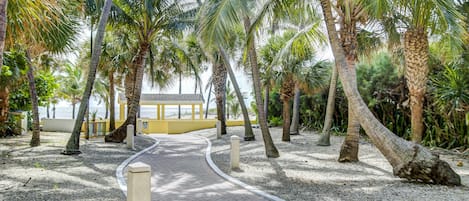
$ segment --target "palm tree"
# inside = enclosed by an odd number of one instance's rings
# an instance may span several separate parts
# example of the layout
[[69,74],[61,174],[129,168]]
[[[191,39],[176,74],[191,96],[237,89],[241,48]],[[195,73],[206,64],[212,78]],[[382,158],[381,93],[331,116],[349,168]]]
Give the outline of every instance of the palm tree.
[[[30,145],[33,146],[38,146],[40,143],[39,118],[37,93],[35,89],[34,76],[34,68],[31,60],[45,51],[49,51],[53,53],[62,52],[71,47],[75,36],[77,23],[70,17],[64,14],[65,11],[62,6],[63,1],[54,1],[46,0],[39,2],[19,0],[8,5],[8,13],[16,13],[9,18],[5,37],[6,46],[12,48],[14,47],[26,52],[29,66],[27,76],[30,88],[30,96],[32,104],[33,128],[33,134]],[[50,19],[45,22],[44,19]]]
[[321,133],[321,136],[317,143],[317,145],[324,146],[329,146],[330,144],[330,130],[332,126],[332,120],[335,107],[335,100],[337,84],[338,75],[337,68],[336,64],[332,65],[332,66],[329,89],[327,103],[326,107],[326,111],[323,129]]
[[258,113],[259,121],[266,151],[266,156],[274,158],[279,157],[278,151],[272,141],[268,127],[263,105],[260,81],[260,75],[257,58],[257,54],[255,50],[255,44],[253,39],[254,35],[251,31],[252,25],[249,7],[254,8],[253,1],[227,0],[209,0],[211,1],[206,1],[201,11],[201,25],[200,29],[206,34],[202,34],[203,40],[208,42],[207,46],[212,46],[212,43],[216,43],[223,44],[229,36],[228,30],[238,24],[242,24],[250,41],[247,46],[247,53],[251,67],[255,96]]
[[[120,9],[120,14],[113,18],[113,22],[117,24],[120,23],[123,27],[134,31],[137,36],[138,51],[133,60],[131,69],[135,79],[132,92],[132,98],[128,103],[129,110],[127,118],[123,124],[105,137],[105,141],[110,142],[121,142],[125,139],[126,133],[126,127],[130,124],[135,125],[142,87],[142,84],[146,59],[152,44],[160,37],[164,34],[176,34],[176,32],[187,26],[189,21],[187,19],[193,16],[196,11],[184,8],[193,5],[185,5],[191,3],[180,3],[173,1],[166,0],[156,1],[140,1],[118,0],[114,2]],[[131,83],[125,83],[130,85]]]
[[83,93],[84,87],[83,89],[84,77],[81,68],[73,65],[71,64],[65,64],[64,69],[64,75],[60,76],[60,82],[63,87],[62,87],[60,91],[60,95],[62,98],[70,101],[72,105],[72,119],[75,119],[76,109],[76,104],[82,102],[82,98],[81,96]]
[[361,114],[356,116],[375,146],[380,150],[393,167],[394,174],[400,177],[424,182],[440,184],[455,185],[461,185],[460,177],[453,171],[447,163],[441,160],[424,147],[420,145],[410,142],[404,140],[395,135],[378,121],[367,107],[360,95],[356,86],[356,80],[349,76],[352,70],[348,69],[346,57],[344,51],[341,47],[337,31],[335,29],[335,23],[331,8],[331,4],[330,0],[321,0],[321,5],[334,57],[338,67],[339,76],[350,105],[355,109],[355,112]]
[[89,67],[87,83],[84,90],[82,102],[86,104],[80,104],[79,110],[72,133],[67,143],[66,149],[61,153],[67,155],[73,155],[80,154],[79,147],[79,142],[82,124],[82,121],[88,108],[89,97],[90,98],[96,75],[97,67],[99,62],[99,58],[101,53],[101,46],[104,36],[105,28],[110,11],[111,10],[112,0],[106,0],[104,4],[98,25],[95,40],[94,46],[92,51],[91,60]]

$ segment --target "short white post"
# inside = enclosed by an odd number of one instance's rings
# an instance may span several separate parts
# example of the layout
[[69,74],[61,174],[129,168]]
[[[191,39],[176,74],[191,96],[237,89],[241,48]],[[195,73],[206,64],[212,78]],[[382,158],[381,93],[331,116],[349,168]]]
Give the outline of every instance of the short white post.
[[141,162],[137,162],[129,165],[128,168],[127,194],[127,201],[151,201],[151,170],[150,166],[146,164]]
[[240,153],[240,139],[238,136],[234,135],[230,137],[231,141],[231,146],[230,161],[231,169],[239,169]]
[[217,139],[220,139],[222,137],[221,134],[221,121],[218,120],[216,123],[217,137]]
[[137,122],[137,134],[142,134],[143,128],[143,121],[140,119],[138,119]]
[[127,147],[131,149],[134,149],[134,125],[129,124],[128,126],[127,124],[127,130],[126,139]]

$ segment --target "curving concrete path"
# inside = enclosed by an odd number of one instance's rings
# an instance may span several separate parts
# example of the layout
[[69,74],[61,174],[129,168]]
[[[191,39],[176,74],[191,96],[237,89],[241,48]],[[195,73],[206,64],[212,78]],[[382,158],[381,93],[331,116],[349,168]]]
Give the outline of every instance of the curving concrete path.
[[174,201],[179,200],[202,201],[246,201],[269,200],[260,196],[237,185],[235,185],[222,178],[211,169],[205,160],[205,151],[208,145],[205,139],[191,135],[186,134],[182,135],[151,135],[160,142],[156,148],[151,149],[134,159],[131,163],[138,162],[143,162],[150,165],[152,169],[152,176],[151,180],[152,192],[152,200],[170,200]]

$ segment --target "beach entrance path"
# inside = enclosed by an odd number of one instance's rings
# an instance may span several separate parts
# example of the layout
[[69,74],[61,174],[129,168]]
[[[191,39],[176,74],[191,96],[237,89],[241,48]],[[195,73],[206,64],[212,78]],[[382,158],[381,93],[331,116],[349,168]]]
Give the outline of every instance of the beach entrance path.
[[205,151],[208,145],[204,139],[191,135],[184,134],[182,135],[162,135],[152,136],[160,141],[160,145],[135,159],[132,163],[137,162],[142,162],[151,166],[152,175],[151,182],[152,200],[169,200],[174,201],[179,200],[202,201],[243,201],[247,200],[251,201],[262,200],[267,200],[245,189],[231,183],[225,180],[218,175],[210,168],[205,160]]

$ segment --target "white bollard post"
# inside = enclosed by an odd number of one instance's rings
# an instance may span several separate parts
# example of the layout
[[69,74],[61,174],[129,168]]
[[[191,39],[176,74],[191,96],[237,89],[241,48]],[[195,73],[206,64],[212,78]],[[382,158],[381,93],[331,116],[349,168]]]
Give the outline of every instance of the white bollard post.
[[131,124],[127,126],[127,130],[126,139],[127,147],[130,149],[134,149],[134,125],[131,125]]
[[151,170],[150,166],[146,164],[141,162],[137,162],[129,165],[128,168],[127,194],[127,201],[151,201]]
[[234,135],[230,137],[231,141],[231,146],[230,161],[231,169],[239,169],[240,153],[240,139],[238,136]]
[[216,123],[217,135],[217,139],[220,139],[222,137],[221,130],[221,121],[218,120]]
[[138,119],[137,122],[137,134],[142,134],[143,128],[143,121],[140,119]]

